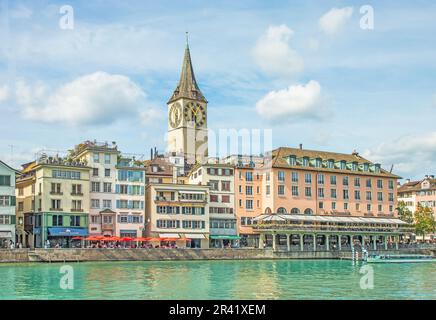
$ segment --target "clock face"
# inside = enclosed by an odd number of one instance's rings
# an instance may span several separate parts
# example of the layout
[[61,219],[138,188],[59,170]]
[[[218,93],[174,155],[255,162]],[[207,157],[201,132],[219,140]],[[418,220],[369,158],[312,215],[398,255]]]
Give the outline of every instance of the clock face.
[[199,103],[191,102],[184,106],[184,115],[185,121],[189,122],[193,122],[197,127],[199,127],[203,126],[206,122],[206,116],[205,107]]
[[182,109],[180,104],[178,103],[176,103],[171,106],[169,118],[170,124],[171,127],[174,128],[178,127],[181,121],[182,117]]

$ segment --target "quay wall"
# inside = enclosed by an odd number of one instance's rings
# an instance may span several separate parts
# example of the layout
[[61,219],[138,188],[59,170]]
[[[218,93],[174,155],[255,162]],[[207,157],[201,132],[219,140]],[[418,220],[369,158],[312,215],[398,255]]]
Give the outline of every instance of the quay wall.
[[[174,249],[153,248],[149,249],[39,249],[31,250],[27,249],[5,250],[0,250],[0,262],[75,262],[98,261],[156,261],[179,260],[255,260],[278,259],[351,259],[351,252],[347,251],[306,251],[302,252],[296,251],[274,251],[270,249]],[[435,255],[435,251],[416,249],[403,250],[399,251],[391,250],[387,252],[379,251],[379,253],[388,253],[393,254],[404,253],[431,254]]]

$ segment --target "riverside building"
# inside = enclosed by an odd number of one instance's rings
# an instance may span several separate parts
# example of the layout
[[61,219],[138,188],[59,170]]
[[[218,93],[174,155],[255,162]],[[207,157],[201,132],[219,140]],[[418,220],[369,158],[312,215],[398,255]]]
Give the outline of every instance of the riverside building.
[[15,244],[16,239],[15,232],[16,219],[15,210],[16,203],[15,188],[15,177],[18,172],[14,169],[9,166],[4,162],[0,161],[0,248],[5,248],[10,247],[10,243]]
[[261,234],[260,247],[269,246],[275,248],[282,247],[288,250],[302,250],[306,247],[316,250],[323,248],[327,250],[334,248],[341,249],[357,242],[377,247],[398,246],[399,237],[408,231],[403,222],[397,218],[397,176],[381,168],[380,164],[373,163],[356,153],[345,154],[310,150],[306,150],[301,148],[279,148],[273,151],[270,163],[264,165],[264,191],[262,195],[263,214],[255,218],[253,229]]
[[188,183],[194,185],[204,185],[209,186],[209,196],[207,200],[209,204],[210,243],[210,247],[215,247],[235,246],[239,245],[239,239],[237,227],[237,221],[235,213],[235,196],[234,183],[235,179],[234,174],[235,170],[233,165],[222,163],[213,159],[209,159],[209,162],[201,165],[194,166],[188,176]]

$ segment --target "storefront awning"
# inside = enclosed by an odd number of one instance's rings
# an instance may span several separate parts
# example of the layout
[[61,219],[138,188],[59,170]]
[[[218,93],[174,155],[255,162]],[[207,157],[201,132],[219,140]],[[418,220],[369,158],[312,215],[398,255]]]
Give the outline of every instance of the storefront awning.
[[52,227],[47,229],[50,236],[87,236],[89,231],[85,228],[74,228],[56,227]]
[[192,239],[204,239],[206,238],[204,234],[185,234],[185,238]]
[[160,233],[159,236],[161,238],[180,238],[179,234],[175,233]]
[[0,238],[11,238],[12,236],[12,235],[11,231],[0,231]]
[[235,235],[211,235],[210,238],[213,239],[234,240],[240,239],[240,237]]

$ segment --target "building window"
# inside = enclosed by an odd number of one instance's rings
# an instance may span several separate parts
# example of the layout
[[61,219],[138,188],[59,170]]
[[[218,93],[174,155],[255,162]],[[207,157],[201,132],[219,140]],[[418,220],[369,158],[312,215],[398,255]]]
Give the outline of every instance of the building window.
[[80,184],[73,184],[72,187],[72,194],[77,195],[83,194],[82,193],[82,185]]
[[371,208],[371,204],[367,204],[367,212],[371,212],[372,206]]
[[394,181],[393,180],[389,180],[388,185],[389,189],[392,190],[394,189]]
[[348,200],[349,198],[349,191],[347,190],[343,190],[343,198],[344,200]]
[[246,174],[246,181],[253,181],[253,175],[251,171],[247,171]]
[[360,187],[360,178],[358,177],[357,176],[354,180],[354,186],[356,187]]
[[323,202],[319,202],[319,209],[323,209],[324,207]]
[[267,185],[266,188],[266,195],[270,195],[270,185]]
[[378,206],[378,212],[380,212],[380,214],[383,210],[382,206],[380,203]]
[[285,208],[283,207],[281,207],[277,209],[277,213],[280,214],[286,214],[287,212]]
[[360,211],[360,204],[358,203],[356,203],[355,208],[356,206],[356,211]]
[[278,181],[283,182],[285,181],[285,175],[284,171],[279,171],[277,172],[278,176]]
[[305,208],[304,214],[309,215],[313,215],[313,210],[309,208],[307,208],[306,210]]
[[210,202],[218,202],[218,195],[210,195]]
[[379,201],[383,201],[383,193],[381,192],[377,192],[377,200]]
[[285,193],[285,189],[284,185],[279,185],[278,188],[278,195],[284,195]]
[[228,195],[222,195],[221,200],[222,203],[230,203],[230,196]]
[[372,199],[372,192],[371,191],[367,191],[366,194],[366,199],[367,201],[371,201]]
[[24,202],[19,202],[18,205],[18,211],[23,211],[24,209]]
[[355,190],[354,194],[355,198],[355,200],[360,200],[361,198],[360,191],[359,190]]
[[300,214],[300,210],[298,208],[295,208],[291,209],[291,214]]
[[111,162],[111,155],[109,154],[105,154],[104,156],[104,160],[105,164],[110,164]]
[[394,193],[389,193],[388,197],[389,201],[389,202],[393,202],[394,200]]
[[79,227],[80,225],[80,216],[70,216],[70,226],[72,226]]
[[318,184],[324,184],[324,174],[318,174]]
[[95,209],[99,209],[100,207],[100,200],[98,199],[91,199],[91,208]]
[[51,194],[62,194],[61,191],[61,184],[59,183],[51,183]]
[[337,190],[335,189],[331,189],[331,198],[336,199],[337,197]]
[[82,201],[80,200],[72,200],[72,208],[70,209],[75,210],[82,210]]
[[332,210],[336,210],[336,202],[332,202],[331,204]]
[[303,166],[309,166],[309,158],[307,157],[303,157]]
[[221,190],[224,191],[230,191],[231,187],[229,186],[231,185],[230,181],[221,181]]
[[246,200],[246,209],[248,210],[252,210],[253,208],[253,200]]
[[251,186],[247,186],[245,187],[246,191],[246,195],[253,195],[253,187]]
[[99,153],[93,153],[93,162],[98,163],[99,161]]
[[332,185],[336,185],[336,177],[337,176],[333,175],[331,176],[330,177],[330,184]]
[[61,215],[53,215],[52,218],[52,225],[55,226],[63,226],[63,216]]
[[111,183],[103,183],[103,192],[107,193],[111,193],[112,191],[111,187]]
[[379,179],[377,181],[377,188],[382,189],[383,187],[383,180]]
[[311,187],[305,187],[305,195],[306,197],[310,197],[312,196],[311,191]]
[[99,172],[98,168],[93,168],[92,174],[94,177],[98,177],[98,172]]
[[344,210],[347,211],[348,211],[348,203],[345,202],[344,205]]
[[309,173],[305,173],[305,183],[311,183],[312,181],[312,175]]
[[297,197],[299,195],[298,186],[292,186],[292,196]]
[[51,209],[56,210],[60,210],[61,208],[61,200],[57,199],[52,199],[51,202]]
[[372,187],[372,183],[370,178],[366,179],[366,186],[367,188],[371,188]]
[[112,203],[111,200],[103,200],[103,209],[110,209],[112,207]]
[[94,192],[100,192],[100,183],[98,182],[92,182],[91,185],[91,191]]
[[11,176],[9,175],[0,175],[0,186],[11,186]]
[[393,206],[394,205],[389,205],[389,212],[392,213],[394,211]]
[[343,184],[344,186],[348,186],[349,184],[349,180],[348,176],[344,176],[346,177],[343,177]]
[[105,169],[105,177],[110,177],[111,175],[111,170],[109,169]]
[[334,167],[334,160],[328,160],[327,164],[328,168],[333,169]]
[[298,182],[298,172],[292,172],[291,176],[292,174],[292,182]]
[[324,188],[318,188],[318,197],[320,198],[324,198]]

